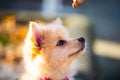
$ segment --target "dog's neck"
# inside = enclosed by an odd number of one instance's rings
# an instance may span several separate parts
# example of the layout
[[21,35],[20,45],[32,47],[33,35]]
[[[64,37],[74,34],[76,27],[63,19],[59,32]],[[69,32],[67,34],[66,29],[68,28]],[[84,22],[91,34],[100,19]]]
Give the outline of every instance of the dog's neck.
[[[69,78],[71,78],[73,76],[71,75],[72,72],[74,74],[74,72],[75,70],[71,69],[70,66],[69,67],[67,66],[67,67],[62,67],[62,68],[59,66],[59,67],[57,67],[56,69],[53,69],[54,66],[53,66],[52,69],[51,68],[50,66],[49,69],[45,67],[41,67],[40,70],[38,70],[40,73],[38,76],[34,76],[31,74],[34,71],[31,69],[31,73],[30,73],[27,71],[24,73],[24,76],[22,76],[23,78],[21,80],[25,80],[26,78],[29,78],[29,80],[69,80]],[[35,69],[33,68],[33,69]],[[66,77],[66,76],[68,76]],[[68,78],[68,77],[70,77]],[[50,69],[51,69],[51,70]]]
[[[43,71],[41,73],[41,75],[40,75],[42,79],[40,80],[59,80],[57,79],[62,80],[69,80],[67,76],[66,78],[67,75],[68,77],[71,72],[70,68],[68,67],[62,67],[60,66],[55,68],[54,65],[52,67],[51,65],[48,69],[48,67],[43,69],[42,67]],[[47,77],[48,77],[48,78],[47,79]]]
[[[44,79],[40,78],[37,80],[54,80],[50,78],[45,77],[47,78],[42,78]],[[67,77],[64,78],[64,79],[61,80],[69,80],[69,78]]]
[[[26,65],[25,63],[25,71],[23,75],[21,80],[26,80],[24,79],[29,78],[29,80],[39,80],[41,78],[44,80],[46,79],[43,79],[47,77],[50,78],[52,80],[65,80],[63,79],[68,80],[64,78],[66,77],[66,76],[70,78],[75,74],[76,70],[75,64],[71,63],[73,64],[67,64],[67,63],[63,65],[57,65],[57,67],[54,63],[54,65],[52,64],[48,64],[50,63],[43,65],[44,64],[40,64],[40,62],[36,63],[29,62],[28,61]],[[37,64],[39,63],[39,65]]]

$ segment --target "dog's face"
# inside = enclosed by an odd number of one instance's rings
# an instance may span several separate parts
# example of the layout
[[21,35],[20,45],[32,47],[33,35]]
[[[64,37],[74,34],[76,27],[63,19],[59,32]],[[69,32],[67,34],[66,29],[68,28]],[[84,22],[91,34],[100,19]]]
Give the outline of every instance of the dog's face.
[[[31,49],[30,52],[32,51],[33,52],[28,54],[31,59],[32,62],[40,60],[42,60],[38,62],[41,62],[53,65],[54,63],[54,65],[58,65],[58,66],[63,64],[67,62],[69,62],[69,63],[73,61],[74,61],[74,60],[78,55],[82,53],[85,46],[85,42],[84,38],[81,37],[81,38],[74,39],[69,37],[68,32],[62,24],[62,21],[59,19],[55,19],[57,20],[49,24],[45,25],[41,25],[35,22],[31,22],[30,25],[30,26],[26,40],[26,43],[29,43],[29,47],[28,45],[27,48]],[[42,59],[39,59],[40,58]]]

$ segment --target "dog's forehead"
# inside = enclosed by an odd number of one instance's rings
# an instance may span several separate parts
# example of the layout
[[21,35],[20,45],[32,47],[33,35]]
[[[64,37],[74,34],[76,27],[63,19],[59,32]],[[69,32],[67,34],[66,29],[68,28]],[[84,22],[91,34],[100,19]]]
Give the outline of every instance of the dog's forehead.
[[57,28],[61,29],[59,28],[65,28],[63,25],[59,24],[52,23],[47,25],[46,24],[46,28],[50,29],[48,28],[53,29],[59,29]]
[[50,34],[55,34],[56,36],[58,35],[62,36],[60,35],[67,35],[68,33],[68,32],[64,26],[62,25],[52,24],[50,24],[46,26],[46,32]]
[[63,39],[68,36],[68,32],[64,26],[60,25],[57,25],[53,24],[55,25],[51,24],[46,26],[45,27],[45,35],[47,39],[48,37],[48,41],[50,39],[52,39],[52,41],[56,40]]

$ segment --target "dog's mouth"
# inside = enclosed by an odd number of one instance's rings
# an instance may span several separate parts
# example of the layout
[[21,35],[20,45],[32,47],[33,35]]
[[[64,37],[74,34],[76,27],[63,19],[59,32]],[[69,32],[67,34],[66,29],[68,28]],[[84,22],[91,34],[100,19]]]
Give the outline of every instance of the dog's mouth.
[[84,50],[85,46],[86,45],[82,45],[84,46],[75,52],[69,55],[69,57],[74,56],[79,54],[79,52]]

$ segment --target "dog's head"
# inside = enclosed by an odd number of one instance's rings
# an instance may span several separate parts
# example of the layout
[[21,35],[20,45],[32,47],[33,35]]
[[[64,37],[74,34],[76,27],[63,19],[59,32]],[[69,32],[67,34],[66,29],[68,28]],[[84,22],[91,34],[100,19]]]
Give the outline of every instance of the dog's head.
[[71,62],[74,61],[75,58],[83,52],[85,46],[85,42],[84,38],[81,37],[79,38],[74,39],[69,37],[68,31],[66,29],[62,24],[62,22],[58,17],[55,21],[49,24],[43,25],[40,24],[35,22],[30,22],[30,24],[26,40],[24,49],[24,53],[27,54],[27,59],[31,59],[32,62],[38,61],[42,63],[52,64],[57,65],[61,65],[67,62]]

